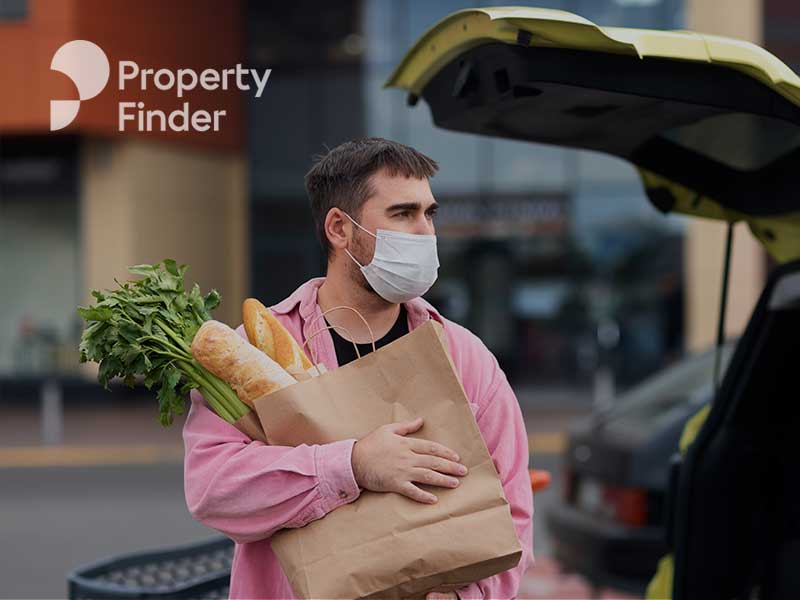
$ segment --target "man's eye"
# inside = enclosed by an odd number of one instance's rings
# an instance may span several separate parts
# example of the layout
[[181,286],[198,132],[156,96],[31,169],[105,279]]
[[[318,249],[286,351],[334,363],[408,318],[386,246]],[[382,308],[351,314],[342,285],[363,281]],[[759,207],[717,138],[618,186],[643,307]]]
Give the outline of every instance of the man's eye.
[[428,215],[431,219],[432,218],[436,215],[438,211],[437,209],[434,209],[430,211],[429,210]]
[[411,212],[407,210],[405,211],[397,212],[395,216],[400,216],[405,217],[409,215],[410,213]]

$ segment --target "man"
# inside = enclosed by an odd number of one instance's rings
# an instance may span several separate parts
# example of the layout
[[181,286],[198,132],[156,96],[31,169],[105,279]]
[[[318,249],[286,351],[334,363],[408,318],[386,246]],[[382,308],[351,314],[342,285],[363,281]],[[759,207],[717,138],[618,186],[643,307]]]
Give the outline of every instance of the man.
[[[430,592],[426,599],[515,598],[523,572],[534,562],[532,543],[532,494],[529,480],[527,435],[518,402],[495,357],[472,332],[440,315],[422,296],[433,284],[439,267],[433,218],[437,208],[428,180],[439,169],[435,161],[407,146],[377,137],[341,144],[319,160],[305,177],[318,239],[327,253],[327,276],[311,279],[270,309],[300,344],[327,322],[333,327],[310,339],[311,355],[331,370],[355,358],[354,341],[363,354],[371,350],[370,337],[361,319],[349,310],[322,311],[341,305],[354,307],[367,319],[378,348],[432,318],[442,324],[455,366],[502,483],[523,552],[519,566],[448,593]],[[283,527],[300,527],[357,498],[362,490],[402,494],[421,503],[435,502],[437,497],[414,484],[454,487],[466,475],[455,451],[435,442],[405,436],[421,428],[422,418],[384,425],[363,438],[343,440],[323,445],[270,446],[252,440],[215,415],[195,390],[183,433],[186,451],[184,480],[187,505],[193,517],[236,541],[231,578],[231,598],[295,598],[270,544],[269,537]],[[242,325],[237,332],[246,338]]]

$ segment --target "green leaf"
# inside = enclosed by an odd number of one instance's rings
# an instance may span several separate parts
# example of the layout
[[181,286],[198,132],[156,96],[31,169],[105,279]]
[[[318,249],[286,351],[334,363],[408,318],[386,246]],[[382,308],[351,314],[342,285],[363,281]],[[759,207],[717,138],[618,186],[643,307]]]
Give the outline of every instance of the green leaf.
[[100,366],[98,374],[98,379],[105,389],[108,389],[108,385],[111,379],[120,373],[121,363],[118,359],[111,356],[108,356],[100,362]]
[[204,304],[205,310],[209,312],[214,309],[218,307],[221,301],[220,294],[213,288],[206,296],[204,300]]
[[87,321],[106,321],[112,318],[113,314],[110,308],[100,307],[77,307],[77,313]]
[[163,261],[166,270],[171,274],[177,277],[180,277],[180,274],[176,265],[176,261],[172,259],[166,259]]
[[153,275],[156,271],[158,266],[158,262],[154,265],[150,265],[144,264],[136,265],[128,267],[128,270],[131,274],[144,276],[145,277],[149,277]]

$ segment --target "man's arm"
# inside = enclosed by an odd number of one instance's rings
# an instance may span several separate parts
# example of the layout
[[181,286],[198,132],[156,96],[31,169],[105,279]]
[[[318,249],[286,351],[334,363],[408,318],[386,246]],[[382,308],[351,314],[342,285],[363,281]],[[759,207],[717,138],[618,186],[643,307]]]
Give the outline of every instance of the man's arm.
[[535,563],[533,552],[533,498],[528,469],[528,444],[527,435],[519,403],[505,375],[493,354],[481,344],[481,360],[490,363],[490,376],[485,378],[485,399],[479,403],[486,408],[476,413],[476,420],[499,475],[510,509],[516,532],[522,548],[522,554],[518,566],[458,589],[457,593],[462,600],[484,599],[516,599],[524,572]]
[[212,412],[197,389],[191,392],[191,407],[183,428],[185,450],[184,473],[184,488],[187,507],[194,518],[206,525],[223,533],[238,543],[251,542],[269,537],[283,527],[300,527],[357,498],[360,492],[352,471],[351,455],[355,438],[319,445],[273,446],[252,440]]

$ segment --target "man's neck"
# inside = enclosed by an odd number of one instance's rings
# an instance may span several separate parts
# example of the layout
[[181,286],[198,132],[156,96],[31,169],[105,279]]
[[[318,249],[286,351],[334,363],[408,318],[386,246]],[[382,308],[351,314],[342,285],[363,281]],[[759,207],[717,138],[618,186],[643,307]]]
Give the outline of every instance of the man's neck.
[[[348,281],[344,281],[341,277],[331,276],[330,272],[318,290],[317,295],[317,302],[323,312],[331,308],[342,305],[351,307],[358,311],[368,322],[376,341],[388,333],[397,320],[400,310],[400,305],[389,303],[366,290],[359,288]],[[352,310],[335,310],[326,314],[324,318],[332,325],[338,326],[337,333],[346,339],[351,339],[357,343],[364,344],[371,342],[370,334],[366,329],[363,322]]]

